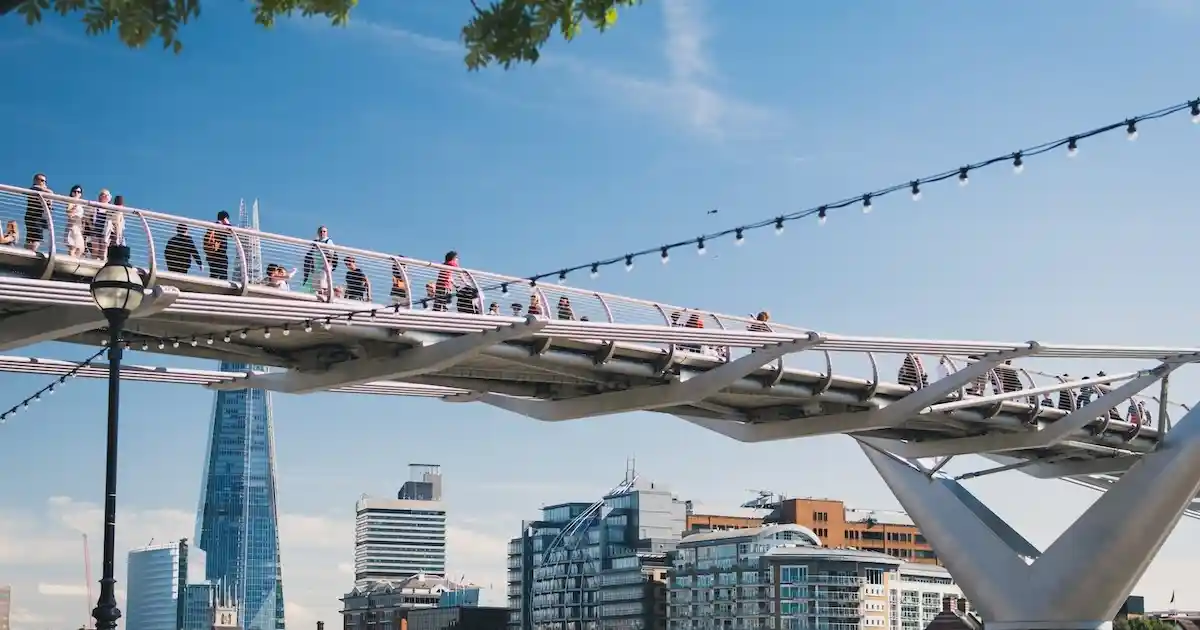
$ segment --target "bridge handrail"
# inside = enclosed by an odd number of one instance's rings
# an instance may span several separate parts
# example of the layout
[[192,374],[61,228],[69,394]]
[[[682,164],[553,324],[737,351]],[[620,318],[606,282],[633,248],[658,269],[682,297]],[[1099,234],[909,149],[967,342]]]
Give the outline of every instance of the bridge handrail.
[[[622,323],[662,325],[661,314],[698,315],[705,326],[723,328],[722,319],[747,326],[757,323],[752,317],[723,314],[546,282],[530,288],[529,279],[462,267],[454,267],[400,255],[387,254],[339,244],[322,244],[320,250],[328,249],[342,256],[349,255],[361,260],[370,260],[375,267],[386,263],[389,276],[392,262],[399,261],[411,275],[414,268],[429,270],[428,275],[447,273],[460,274],[465,278],[484,279],[483,286],[506,285],[511,298],[521,297],[526,305],[531,294],[542,293],[550,303],[540,305],[553,318],[558,300],[550,296],[563,295],[577,297],[596,304],[597,309],[592,320]],[[147,271],[163,265],[156,265],[163,253],[161,248],[177,224],[203,230],[200,235],[216,226],[216,222],[181,216],[125,205],[121,206],[4,184],[0,184],[0,197],[9,197],[9,202],[0,199],[0,209],[11,204],[11,195],[25,199],[32,194],[42,198],[51,210],[47,240],[56,244],[63,235],[62,226],[66,225],[65,208],[70,203],[130,216],[145,235],[145,243],[129,243],[128,232],[124,236],[133,253],[134,263]],[[315,248],[316,241],[230,225],[219,228],[230,234],[237,246],[256,238],[263,249],[263,265],[267,262],[269,247],[274,246],[271,251],[294,255]],[[806,333],[806,329],[773,323],[776,332]],[[246,252],[238,251],[238,268],[247,269]],[[231,281],[230,289],[240,288],[241,283]],[[499,296],[492,294],[482,296],[481,300]],[[480,310],[486,312],[488,304],[483,304]],[[230,273],[234,268],[234,261],[230,261]],[[409,291],[420,288],[409,285]],[[60,211],[60,218],[53,218]],[[332,268],[326,274],[332,276]]]

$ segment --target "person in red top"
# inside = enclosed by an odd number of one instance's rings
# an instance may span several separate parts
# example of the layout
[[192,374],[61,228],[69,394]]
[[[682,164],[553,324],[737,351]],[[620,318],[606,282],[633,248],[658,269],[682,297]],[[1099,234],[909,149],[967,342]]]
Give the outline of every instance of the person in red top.
[[[436,284],[436,296],[434,310],[441,311],[445,311],[450,303],[454,285],[453,271],[449,269],[443,269],[439,271]],[[456,251],[452,250],[446,253],[443,265],[450,267],[459,267],[459,257]]]

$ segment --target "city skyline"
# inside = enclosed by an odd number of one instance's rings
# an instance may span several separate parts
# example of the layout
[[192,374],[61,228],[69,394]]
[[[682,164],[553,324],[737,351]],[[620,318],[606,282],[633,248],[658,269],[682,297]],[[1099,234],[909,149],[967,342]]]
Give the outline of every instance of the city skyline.
[[[91,196],[105,186],[134,205],[206,219],[248,192],[263,198],[270,231],[308,239],[317,224],[328,224],[336,243],[434,260],[456,248],[467,266],[524,275],[792,211],[1107,122],[1187,97],[1197,14],[1190,1],[1028,3],[1013,7],[936,1],[919,5],[770,3],[754,13],[711,1],[670,14],[666,0],[623,12],[618,29],[550,48],[535,68],[466,74],[454,41],[468,6],[361,3],[350,28],[334,29],[295,19],[262,33],[239,8],[206,3],[204,19],[187,27],[183,54],[124,50],[109,37],[86,39],[54,20],[34,32],[14,17],[0,22],[7,60],[14,89],[0,107],[14,121],[0,179],[19,186],[43,170],[60,193],[79,182]],[[901,195],[878,202],[871,216],[842,212],[824,225],[789,225],[784,234],[754,233],[741,248],[712,243],[705,258],[686,253],[570,281],[605,291],[739,314],[769,309],[774,320],[850,334],[967,339],[1048,339],[1086,343],[1192,344],[1191,219],[1178,200],[1188,198],[1196,129],[1184,119],[1146,125],[1136,143],[1119,136],[1084,143],[1074,160],[1059,152],[1031,160],[1019,177],[1003,164],[970,184],[930,187],[918,204]],[[603,494],[626,456],[704,511],[722,513],[760,486],[795,496],[830,496],[867,509],[899,506],[848,437],[745,446],[648,412],[571,423],[537,423],[475,405],[331,395],[276,396],[280,539],[289,625],[336,620],[337,599],[353,579],[352,501],[363,493],[387,496],[404,477],[398,461],[437,460],[456,481],[447,502],[448,572],[483,584],[504,582],[503,548],[518,523],[547,503]],[[87,605],[78,529],[100,541],[103,384],[79,379],[0,428],[0,457],[9,464],[0,487],[0,538],[23,543],[0,554],[0,580],[14,583],[13,630],[81,622]],[[129,547],[191,535],[212,393],[196,388],[129,383],[124,386],[117,576]],[[1087,490],[1006,473],[967,482],[990,506],[1042,547],[1096,496]],[[1150,608],[1164,608],[1174,589],[1180,608],[1196,608],[1200,592],[1182,578],[1200,558],[1189,545],[1197,525],[1183,521],[1138,588]],[[6,375],[0,385],[7,405],[45,384],[44,376]],[[43,343],[19,354],[72,360],[92,349]],[[1181,371],[1171,396],[1189,405],[1200,396],[1197,378]],[[209,361],[160,361],[133,351],[129,363],[211,368]],[[959,458],[944,469],[954,475],[979,466],[977,458]],[[994,267],[974,260],[984,250],[1004,259]],[[851,358],[838,370],[865,373]]]

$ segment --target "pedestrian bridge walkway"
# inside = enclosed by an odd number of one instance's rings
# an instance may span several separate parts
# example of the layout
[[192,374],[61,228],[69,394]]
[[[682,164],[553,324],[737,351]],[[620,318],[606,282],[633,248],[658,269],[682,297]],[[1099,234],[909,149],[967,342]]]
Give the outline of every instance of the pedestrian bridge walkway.
[[[120,229],[106,229],[130,247],[150,294],[128,324],[127,345],[134,350],[247,364],[244,374],[130,365],[123,376],[151,382],[199,384],[217,390],[253,387],[293,394],[317,392],[438,397],[448,402],[479,402],[549,423],[642,410],[657,411],[746,443],[832,434],[852,434],[991,625],[1093,629],[1112,615],[1180,515],[1200,516],[1200,420],[1173,422],[1167,384],[1173,371],[1200,360],[1200,348],[1072,345],[1039,342],[963,341],[849,336],[484,272],[188,218],[0,186],[0,215],[32,224],[40,242],[0,245],[0,353],[50,339],[99,347],[107,338],[86,284],[103,262],[75,220],[102,212],[120,218]],[[958,480],[1010,470],[1084,485],[1106,493],[1045,555],[964,490]],[[66,375],[72,366],[52,361],[0,356],[0,371]],[[999,465],[951,480],[940,471],[952,457],[979,453]],[[287,287],[271,286],[267,269],[287,276],[297,268]],[[199,251],[214,238],[224,244],[223,254]],[[82,369],[81,376],[101,376],[102,364]]]
[[[129,325],[132,349],[283,368],[279,371],[200,380],[213,389],[254,386],[286,394],[323,391],[434,396],[453,401],[479,401],[549,422],[640,410],[662,411],[739,440],[753,442],[837,433],[901,442],[916,456],[942,456],[967,452],[996,453],[1025,462],[1022,471],[1046,478],[1118,473],[1137,455],[1155,449],[1172,409],[1137,395],[1172,370],[1198,359],[1200,348],[1139,348],[842,336],[748,317],[721,314],[463,268],[189,218],[0,186],[0,215],[24,218],[31,208],[44,212],[43,238],[36,251],[17,244],[0,247],[0,304],[6,323],[0,330],[0,352],[48,339],[97,345],[104,340],[103,321],[92,305],[86,282],[103,263],[99,247],[71,253],[64,232],[73,215],[120,214],[122,237],[154,296]],[[1107,365],[1150,360],[1143,369],[1077,379],[1037,371],[1035,360],[1080,359],[1078,374],[1094,374]],[[201,241],[215,228],[227,242],[228,258],[215,274],[206,255],[180,259],[180,250],[203,249]],[[265,268],[299,269],[288,289],[268,286]],[[366,290],[356,299],[345,298],[348,283]]]

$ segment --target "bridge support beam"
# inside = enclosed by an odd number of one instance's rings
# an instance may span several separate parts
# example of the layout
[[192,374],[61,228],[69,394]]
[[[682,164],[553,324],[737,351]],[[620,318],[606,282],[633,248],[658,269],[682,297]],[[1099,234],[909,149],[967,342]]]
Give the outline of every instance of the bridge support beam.
[[807,336],[772,346],[764,347],[717,367],[660,385],[653,385],[559,400],[539,400],[509,397],[488,393],[480,395],[479,401],[511,412],[542,421],[553,422],[586,418],[642,410],[657,410],[702,401],[754,372],[788,354],[802,351],[820,344],[823,340],[816,332]]
[[236,390],[254,388],[289,394],[304,394],[365,384],[376,381],[397,380],[445,369],[480,353],[490,346],[532,335],[548,323],[530,316],[526,321],[430,343],[399,352],[396,356],[357,359],[334,365],[321,372],[300,372],[292,370],[278,373],[253,374],[246,378],[209,385],[213,390]]
[[1142,457],[1032,564],[1026,563],[1032,552],[1013,536],[1013,532],[955,481],[930,477],[895,456],[859,441],[869,460],[922,531],[969,598],[980,610],[990,630],[1096,630],[1110,628],[1111,620],[1200,489],[1200,413],[1193,411],[1166,436],[1157,450]]
[[[62,339],[108,326],[107,321],[94,304],[83,306],[48,306],[5,318],[0,329],[0,351],[7,351],[42,342]],[[131,319],[153,316],[171,306],[179,296],[179,291],[172,287],[159,286],[150,290],[137,310],[130,315]]]

